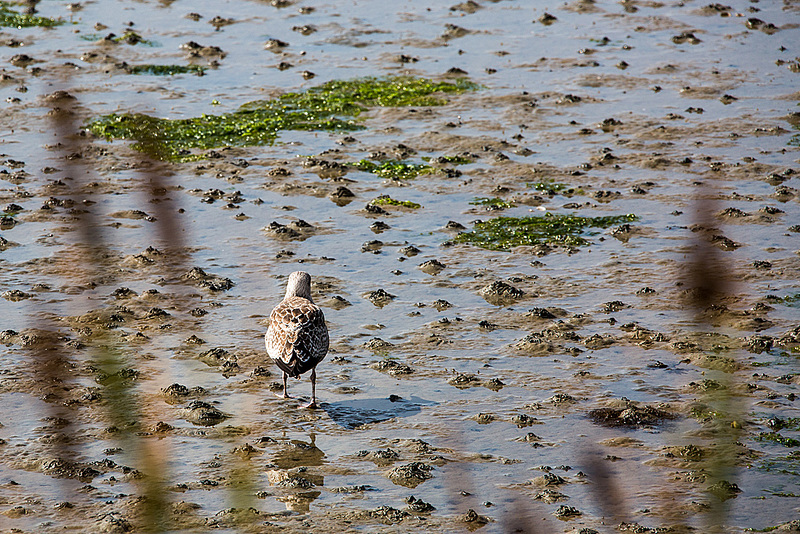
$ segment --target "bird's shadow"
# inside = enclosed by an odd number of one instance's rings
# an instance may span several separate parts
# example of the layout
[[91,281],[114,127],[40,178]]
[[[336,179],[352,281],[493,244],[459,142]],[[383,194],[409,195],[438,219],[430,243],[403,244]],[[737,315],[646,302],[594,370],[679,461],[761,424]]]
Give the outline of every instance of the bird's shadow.
[[420,412],[422,406],[433,405],[437,403],[413,396],[408,400],[395,395],[391,395],[387,398],[365,399],[357,399],[346,401],[330,403],[321,403],[320,408],[325,411],[334,422],[347,429],[354,429],[367,424],[385,421],[393,418],[410,416]]

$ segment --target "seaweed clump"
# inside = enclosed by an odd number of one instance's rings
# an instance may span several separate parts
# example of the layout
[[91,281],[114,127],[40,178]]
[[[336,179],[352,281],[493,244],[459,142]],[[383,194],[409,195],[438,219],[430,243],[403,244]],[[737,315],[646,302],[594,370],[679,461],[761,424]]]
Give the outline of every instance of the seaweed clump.
[[641,407],[629,401],[628,401],[624,407],[610,407],[591,410],[588,414],[592,421],[603,426],[636,428],[641,427],[652,427],[666,420],[675,418],[673,414],[658,407],[646,405]]
[[463,156],[455,155],[457,156],[449,156],[427,157],[422,157],[422,160],[427,162],[436,163],[442,165],[448,164],[453,165],[463,165],[473,163],[473,159],[471,157]]
[[196,65],[165,65],[144,64],[140,65],[125,65],[125,72],[135,75],[150,74],[148,75],[167,76],[189,73],[200,76],[204,75],[207,67]]
[[579,246],[590,244],[582,235],[588,228],[605,228],[618,224],[637,220],[638,216],[631,214],[611,216],[587,217],[572,215],[546,213],[540,217],[536,216],[516,218],[512,217],[499,217],[486,221],[476,223],[472,231],[459,234],[454,240],[459,243],[469,243],[486,249],[507,251],[518,246],[548,245]]
[[124,43],[130,45],[142,44],[148,46],[156,46],[155,42],[143,38],[139,33],[132,30],[126,30],[120,37],[113,34],[111,34],[105,38],[115,43]]
[[790,437],[783,436],[777,432],[761,432],[755,439],[756,441],[777,443],[789,448],[800,447],[800,440]]
[[473,201],[470,202],[471,205],[476,205],[483,206],[489,211],[497,211],[506,209],[514,207],[516,205],[512,202],[508,201],[496,197],[492,198],[479,197],[475,197]]
[[390,206],[395,206],[402,207],[410,209],[418,209],[422,207],[419,203],[416,203],[412,201],[406,200],[403,201],[394,199],[387,195],[382,195],[369,202],[373,205]]
[[271,144],[282,130],[329,131],[351,131],[365,128],[355,121],[361,113],[372,107],[427,106],[444,105],[447,101],[442,94],[458,94],[481,87],[467,80],[441,81],[409,77],[369,77],[343,81],[334,80],[302,92],[290,92],[273,99],[250,102],[231,113],[182,119],[167,119],[132,113],[116,113],[103,116],[89,123],[86,128],[97,136],[109,139],[135,139],[134,148],[159,159],[171,161],[187,161],[201,159],[201,155],[191,153],[191,149],[208,149],[229,146],[247,146]]
[[550,182],[536,182],[528,184],[530,187],[549,196],[563,195],[564,196],[570,197],[576,194],[584,194],[583,190],[579,188],[574,188],[562,183]]
[[13,10],[10,2],[0,1],[0,27],[20,28],[29,27],[54,27],[64,24],[64,20],[47,17],[44,17],[28,14],[19,13]]
[[418,164],[394,160],[388,160],[380,163],[376,163],[365,159],[363,159],[351,165],[357,169],[380,177],[393,180],[413,179],[422,174],[430,174],[436,171],[435,167],[425,164]]

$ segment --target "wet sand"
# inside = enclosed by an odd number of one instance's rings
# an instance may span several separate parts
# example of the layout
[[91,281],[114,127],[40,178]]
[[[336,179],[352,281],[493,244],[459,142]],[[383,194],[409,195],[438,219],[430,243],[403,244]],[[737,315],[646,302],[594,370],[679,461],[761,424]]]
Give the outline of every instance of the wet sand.
[[[800,263],[798,259],[798,7],[764,2],[676,3],[581,1],[557,4],[513,2],[356,3],[254,2],[39,3],[38,14],[68,21],[54,28],[2,28],[0,223],[0,402],[0,524],[4,532],[143,531],[156,519],[167,532],[272,532],[527,531],[556,532],[712,532],[740,532],[784,525],[797,518]],[[97,139],[81,127],[106,113],[138,112],[171,119],[230,113],[243,104],[339,79],[400,74],[446,80],[465,76],[484,88],[449,97],[446,106],[369,109],[358,118],[364,129],[352,132],[283,131],[272,145],[214,148],[196,162],[151,161],[126,141]],[[308,376],[289,382],[296,400],[279,399],[280,373],[262,349],[268,315],[295,269],[312,273],[314,301],[325,310],[332,349],[317,371],[319,411],[303,410],[311,395]],[[584,246],[524,246],[498,252],[455,241],[479,221],[547,213],[589,217],[636,214],[636,222],[586,230]],[[351,166],[364,158],[401,160],[440,169],[408,180],[387,180]],[[131,64],[202,65],[205,75],[129,75]],[[421,205],[370,207],[380,195]],[[132,29],[144,39],[114,40]]]

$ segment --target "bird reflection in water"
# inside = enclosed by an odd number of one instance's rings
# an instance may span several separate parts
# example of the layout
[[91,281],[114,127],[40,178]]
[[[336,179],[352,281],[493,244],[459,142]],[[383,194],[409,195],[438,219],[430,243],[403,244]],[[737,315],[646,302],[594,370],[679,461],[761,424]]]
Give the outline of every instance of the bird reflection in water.
[[271,465],[272,469],[267,472],[268,479],[271,485],[285,490],[285,494],[276,499],[283,502],[289,511],[301,513],[309,512],[311,502],[320,496],[321,492],[315,489],[324,485],[324,477],[313,468],[323,465],[325,457],[325,453],[315,445],[315,434],[310,434],[310,442],[292,439],[280,442],[280,448],[271,459]]

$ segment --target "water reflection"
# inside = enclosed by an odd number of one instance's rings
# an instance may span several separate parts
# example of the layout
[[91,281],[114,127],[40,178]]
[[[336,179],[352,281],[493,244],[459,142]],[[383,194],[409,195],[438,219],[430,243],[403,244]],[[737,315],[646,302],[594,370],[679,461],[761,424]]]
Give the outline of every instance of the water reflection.
[[325,457],[325,453],[315,445],[316,434],[310,434],[310,442],[292,439],[281,443],[281,448],[276,453],[272,460],[273,465],[281,469],[290,469],[298,467],[321,466]]
[[310,492],[305,492],[296,494],[286,495],[287,496],[277,498],[277,500],[284,503],[288,511],[300,513],[308,513],[310,510],[310,505],[314,500],[320,496],[321,492],[319,491],[312,491]]
[[387,398],[379,399],[359,399],[333,403],[323,403],[321,406],[334,422],[347,429],[354,429],[368,424],[386,421],[398,417],[404,417],[420,413],[421,406],[437,404],[435,402],[426,400],[413,396],[409,400],[395,395],[391,395]]
[[308,467],[317,467],[323,465],[326,454],[315,445],[316,434],[309,434],[310,442],[294,439],[281,442],[281,447],[271,459],[273,469],[267,472],[268,479],[271,485],[285,490],[285,494],[276,498],[285,504],[287,510],[300,513],[305,513],[309,511],[311,502],[320,496],[321,491],[313,489],[324,485],[324,477]]

